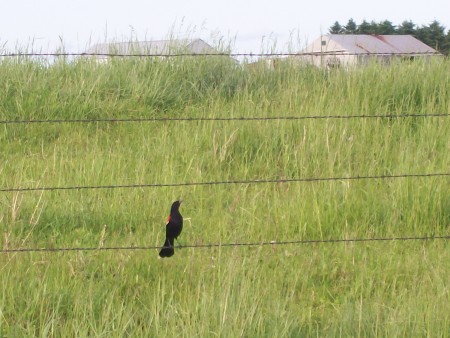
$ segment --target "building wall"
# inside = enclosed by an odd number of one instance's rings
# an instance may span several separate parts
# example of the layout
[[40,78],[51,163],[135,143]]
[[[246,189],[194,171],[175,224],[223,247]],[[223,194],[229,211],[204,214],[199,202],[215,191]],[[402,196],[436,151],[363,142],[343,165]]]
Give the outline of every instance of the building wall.
[[334,68],[337,67],[349,67],[357,62],[357,58],[353,55],[349,55],[343,54],[347,51],[339,44],[326,35],[316,40],[302,51],[302,53],[314,53],[314,55],[306,55],[296,56],[292,57],[301,62],[311,64],[320,67]]
[[[357,65],[365,65],[374,62],[378,62],[382,64],[388,64],[394,60],[410,60],[416,58],[427,59],[433,56],[421,54],[419,53],[435,53],[436,51],[409,35],[402,36],[376,35],[323,35],[303,50],[302,53],[313,53],[310,55],[300,55],[295,57],[298,61],[314,65],[318,67],[330,68],[343,67],[347,68]],[[412,53],[418,53],[416,56]]]
[[315,55],[307,55],[297,56],[293,57],[297,62],[305,64],[310,64],[322,68],[335,68],[342,67],[347,68],[358,64],[358,60],[357,56],[353,55],[349,55],[341,54],[340,55],[320,54],[320,53]]

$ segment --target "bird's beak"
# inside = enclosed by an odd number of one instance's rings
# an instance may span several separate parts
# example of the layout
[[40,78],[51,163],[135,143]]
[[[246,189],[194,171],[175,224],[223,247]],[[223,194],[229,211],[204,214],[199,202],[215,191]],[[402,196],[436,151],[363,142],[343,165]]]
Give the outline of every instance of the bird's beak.
[[179,203],[181,204],[183,200],[181,199],[179,199]]

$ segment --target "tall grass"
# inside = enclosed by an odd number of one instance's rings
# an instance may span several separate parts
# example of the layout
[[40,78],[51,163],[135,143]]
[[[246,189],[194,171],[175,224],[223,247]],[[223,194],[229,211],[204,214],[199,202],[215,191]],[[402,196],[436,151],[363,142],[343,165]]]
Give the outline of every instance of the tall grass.
[[[7,336],[341,336],[450,336],[449,249],[447,241],[423,243],[413,242],[177,250],[173,259],[159,260],[156,252],[42,253],[1,255],[0,333]],[[242,179],[288,178],[447,172],[450,167],[450,125],[447,118],[420,118],[277,121],[108,123],[1,125],[0,187],[15,187],[166,183]],[[3,248],[117,245],[162,245],[165,216],[172,201],[182,196],[186,226],[180,239],[182,243],[200,243],[387,236],[444,235],[450,232],[450,181],[446,178],[422,178],[300,183],[7,193],[0,194],[0,222]],[[100,66],[88,58],[49,66],[28,60],[4,60],[0,65],[0,119],[45,119],[60,118],[274,116],[431,113],[449,113],[449,60],[426,63],[395,63],[388,67],[373,64],[359,69],[326,71],[282,62],[276,70],[241,66],[224,57],[170,59],[116,59]]]

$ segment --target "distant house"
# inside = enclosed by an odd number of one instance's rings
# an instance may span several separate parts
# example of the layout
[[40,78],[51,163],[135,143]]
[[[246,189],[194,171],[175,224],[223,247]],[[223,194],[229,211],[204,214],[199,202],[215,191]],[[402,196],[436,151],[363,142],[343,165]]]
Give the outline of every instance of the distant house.
[[104,62],[111,58],[111,54],[116,55],[149,55],[163,57],[170,56],[176,54],[194,54],[198,55],[207,54],[216,54],[221,53],[205,42],[201,39],[175,39],[173,40],[143,41],[125,42],[107,43],[97,44],[89,48],[84,54],[85,55],[95,57],[99,62]]
[[393,58],[413,59],[418,57],[425,58],[435,55],[441,55],[437,51],[410,35],[362,35],[340,34],[329,34],[320,37],[302,51],[298,56],[294,56],[294,58],[319,67],[329,67],[350,66],[354,65],[365,64],[374,59],[382,62],[387,63]]

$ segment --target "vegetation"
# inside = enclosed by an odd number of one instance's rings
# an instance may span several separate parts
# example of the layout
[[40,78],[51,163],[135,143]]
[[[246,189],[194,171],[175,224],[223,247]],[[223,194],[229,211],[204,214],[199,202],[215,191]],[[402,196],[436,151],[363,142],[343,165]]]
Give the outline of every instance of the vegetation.
[[[367,336],[450,336],[450,247],[447,240],[433,241],[381,242],[199,249],[178,249],[171,259],[158,259],[158,250],[0,254],[0,331],[2,336],[209,337],[214,336],[234,337]],[[450,165],[450,124],[447,117],[331,119],[293,121],[185,122],[32,124],[0,124],[0,187],[18,187],[164,183],[244,179],[315,177],[448,172]],[[157,245],[163,244],[165,219],[172,201],[182,196],[185,227],[180,238],[182,244],[194,244],[387,236],[446,235],[450,232],[450,180],[445,177],[273,184],[169,187],[136,189],[0,192],[0,220],[2,248]],[[216,57],[175,59],[113,59],[103,66],[84,58],[71,63],[60,61],[51,66],[28,59],[4,59],[0,66],[0,119],[56,119],[134,117],[185,117],[413,114],[449,113],[449,61],[394,63],[387,67],[374,64],[349,71],[338,69],[329,71],[283,63],[275,69],[241,67],[227,59]]]
[[337,20],[329,29],[330,34],[369,34],[392,35],[412,35],[424,43],[446,55],[448,55],[450,51],[450,30],[448,30],[446,34],[446,28],[436,20],[435,20],[428,25],[419,26],[411,21],[404,20],[401,24],[396,26],[391,21],[387,20],[379,22],[372,21],[370,22],[364,20],[358,25],[353,19],[349,19],[346,25],[342,26]]

